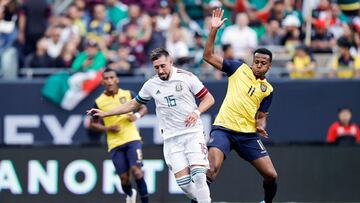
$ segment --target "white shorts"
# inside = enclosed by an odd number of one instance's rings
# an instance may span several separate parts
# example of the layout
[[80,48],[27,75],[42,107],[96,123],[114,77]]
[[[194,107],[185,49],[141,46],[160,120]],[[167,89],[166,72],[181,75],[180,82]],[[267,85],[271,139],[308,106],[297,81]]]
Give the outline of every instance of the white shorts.
[[208,151],[206,146],[205,137],[203,133],[197,132],[195,133],[190,133],[169,138],[164,140],[163,149],[165,160],[169,168],[174,174],[192,165],[202,165],[209,169],[209,162],[207,157]]

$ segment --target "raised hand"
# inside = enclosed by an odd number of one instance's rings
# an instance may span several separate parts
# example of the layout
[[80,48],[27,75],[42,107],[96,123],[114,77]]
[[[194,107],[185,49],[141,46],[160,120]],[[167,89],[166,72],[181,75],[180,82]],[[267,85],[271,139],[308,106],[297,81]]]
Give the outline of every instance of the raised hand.
[[224,12],[224,10],[220,8],[215,8],[217,9],[213,10],[212,15],[211,24],[212,28],[218,28],[222,26],[223,24],[227,19],[227,18],[222,19]]

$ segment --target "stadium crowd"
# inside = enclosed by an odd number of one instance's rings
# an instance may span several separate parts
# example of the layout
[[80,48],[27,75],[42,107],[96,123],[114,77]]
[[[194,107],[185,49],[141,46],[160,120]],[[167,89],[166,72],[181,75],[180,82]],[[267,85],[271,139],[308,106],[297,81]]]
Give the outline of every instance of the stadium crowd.
[[143,0],[0,0],[0,73],[2,78],[9,79],[26,76],[22,70],[29,69],[35,71],[45,67],[55,71],[67,69],[74,72],[89,70],[98,70],[106,66],[117,70],[120,74],[129,76],[138,75],[147,75],[152,69],[148,56],[152,49],[158,47],[166,47],[172,55],[177,66],[189,69],[203,79],[208,78],[222,79],[222,74],[212,69],[202,59],[205,40],[209,32],[209,25],[211,18],[211,12],[214,8],[221,7],[225,10],[226,21],[215,42],[217,51],[226,58],[240,59],[248,62],[251,51],[260,46],[265,46],[274,52],[273,66],[268,77],[287,77],[300,79],[329,77],[348,78],[360,77],[360,2],[356,0],[301,0]]

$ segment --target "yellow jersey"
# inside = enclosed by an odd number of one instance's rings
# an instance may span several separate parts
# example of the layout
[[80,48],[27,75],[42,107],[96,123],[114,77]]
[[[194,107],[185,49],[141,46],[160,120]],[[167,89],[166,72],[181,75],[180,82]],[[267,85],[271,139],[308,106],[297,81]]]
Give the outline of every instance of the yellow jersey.
[[336,74],[338,78],[342,78],[346,79],[348,78],[352,78],[355,76],[355,72],[358,70],[360,70],[360,59],[357,57],[350,57],[349,60],[345,60],[345,58],[341,56],[339,56],[333,60],[332,67],[332,69],[336,71]]
[[290,77],[294,79],[304,79],[313,78],[315,75],[315,71],[300,72],[302,71],[313,62],[315,62],[314,58],[308,55],[304,57],[295,56],[292,60],[293,65],[294,63],[295,71],[291,73],[290,72]]
[[222,71],[228,74],[228,86],[226,95],[218,114],[213,125],[224,127],[237,132],[250,133],[256,132],[256,117],[258,110],[267,113],[272,100],[273,87],[264,79],[256,79],[250,67],[246,64],[240,61],[233,61],[224,59]]
[[[103,118],[105,126],[109,126],[116,125],[120,126],[120,131],[116,133],[112,132],[107,132],[107,137],[108,151],[110,151],[114,148],[135,140],[141,140],[141,138],[138,130],[134,123],[128,120],[128,114],[120,115],[111,116]],[[124,90],[119,88],[118,93],[112,96],[109,96],[104,93],[99,96],[95,101],[97,108],[104,111],[109,111],[117,107],[122,105],[133,98],[133,96],[129,90]]]

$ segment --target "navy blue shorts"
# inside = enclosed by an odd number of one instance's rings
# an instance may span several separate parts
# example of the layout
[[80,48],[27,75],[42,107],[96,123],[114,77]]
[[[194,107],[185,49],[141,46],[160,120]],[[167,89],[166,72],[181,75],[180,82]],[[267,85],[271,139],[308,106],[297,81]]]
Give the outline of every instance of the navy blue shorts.
[[233,148],[237,152],[239,156],[246,160],[250,162],[264,156],[268,155],[267,151],[262,143],[258,134],[256,133],[243,133],[235,132],[226,128],[218,126],[213,126],[210,135],[210,139],[208,144],[208,148],[215,147],[221,150],[224,154],[225,158]]
[[136,141],[132,141],[123,145],[117,147],[113,149],[109,152],[110,157],[112,160],[116,170],[117,174],[121,174],[125,172],[129,171],[130,167],[133,166],[141,166],[143,165],[142,160],[143,162],[142,149],[142,145],[141,141],[137,140]]

